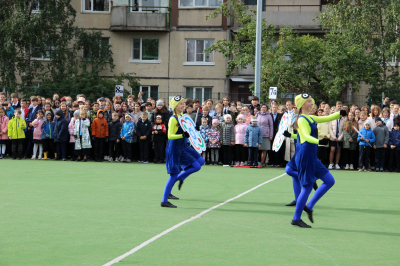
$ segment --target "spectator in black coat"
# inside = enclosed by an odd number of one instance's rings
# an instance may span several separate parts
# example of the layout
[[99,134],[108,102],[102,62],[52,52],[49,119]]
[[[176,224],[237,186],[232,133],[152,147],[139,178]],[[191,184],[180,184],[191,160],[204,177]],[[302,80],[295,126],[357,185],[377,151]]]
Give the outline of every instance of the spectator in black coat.
[[162,124],[164,124],[167,128],[170,116],[171,115],[168,110],[165,106],[163,101],[162,100],[158,100],[156,103],[156,107],[150,119],[153,126],[156,122],[156,118],[157,116],[161,116]]
[[112,114],[112,121],[108,123],[109,137],[109,160],[111,163],[114,159],[117,160],[120,155],[120,148],[119,150],[120,145],[119,144],[120,140],[120,136],[122,125],[119,120],[119,116],[118,113],[114,112]]
[[[279,128],[279,124],[283,115],[283,114],[278,113],[278,104],[274,102],[272,104],[271,111],[270,115],[271,115],[273,122],[273,141],[274,141]],[[271,155],[269,159],[269,165],[276,166],[284,166],[284,150],[286,149],[281,149],[277,152],[271,151]]]
[[152,123],[148,120],[148,116],[147,112],[143,112],[141,115],[141,119],[138,121],[137,126],[137,130],[136,128],[138,139],[139,137],[140,152],[140,156],[139,163],[148,163],[149,152],[150,144],[150,140],[152,129]]
[[251,115],[255,116],[253,115],[256,115],[254,113],[254,109],[257,108],[258,108],[259,111],[260,109],[259,98],[257,96],[253,96],[251,102],[250,111]]
[[54,130],[54,141],[56,145],[56,150],[57,152],[55,157],[54,160],[59,160],[62,156],[62,160],[65,161],[67,157],[67,144],[70,137],[68,129],[68,123],[61,109],[56,112],[57,121]]

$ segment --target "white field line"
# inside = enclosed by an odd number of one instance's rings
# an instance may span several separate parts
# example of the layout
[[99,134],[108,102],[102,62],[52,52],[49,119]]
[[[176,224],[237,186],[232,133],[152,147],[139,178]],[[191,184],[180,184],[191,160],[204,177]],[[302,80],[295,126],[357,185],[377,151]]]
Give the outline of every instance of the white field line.
[[192,221],[198,218],[200,218],[207,213],[234,200],[239,198],[251,192],[260,187],[277,179],[287,174],[285,173],[281,175],[269,180],[254,187],[236,196],[210,208],[182,222],[177,224],[157,235],[146,241],[129,251],[122,255],[103,265],[104,266],[109,266],[119,262],[123,259],[130,255],[131,255],[159,238],[176,229],[187,223]]

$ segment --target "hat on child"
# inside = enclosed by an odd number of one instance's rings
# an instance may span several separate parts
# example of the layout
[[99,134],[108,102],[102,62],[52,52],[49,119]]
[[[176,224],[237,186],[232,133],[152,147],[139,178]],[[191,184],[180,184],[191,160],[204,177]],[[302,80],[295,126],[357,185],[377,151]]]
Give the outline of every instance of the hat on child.
[[258,122],[257,118],[253,118],[252,117],[251,122]]
[[164,102],[161,100],[157,100],[156,102],[156,106],[160,106],[158,105],[164,106]]
[[395,123],[394,121],[394,125],[400,126],[400,121],[396,121]]
[[238,120],[240,119],[245,120],[245,116],[243,114],[239,114],[237,117],[237,121]]
[[74,112],[74,116],[77,115],[79,116],[80,115],[80,111],[78,110],[77,110]]
[[212,122],[212,124],[218,124],[218,119],[213,119]]
[[157,115],[156,118],[157,119],[158,118],[162,119],[162,116],[161,115]]
[[367,119],[364,123],[364,127],[366,124],[371,125],[371,122],[368,120]]
[[375,122],[380,121],[382,121],[380,117],[376,116],[378,117],[375,117],[374,121],[375,119]]
[[126,113],[125,116],[125,117],[129,117],[132,118],[131,114],[130,113]]
[[56,112],[56,116],[64,117],[62,116],[64,116],[64,112],[63,114],[62,110],[57,110]]
[[170,99],[170,100],[169,104],[171,109],[174,110],[175,110],[175,109],[181,101],[185,101],[185,97],[184,99],[181,95],[178,95],[174,97]]

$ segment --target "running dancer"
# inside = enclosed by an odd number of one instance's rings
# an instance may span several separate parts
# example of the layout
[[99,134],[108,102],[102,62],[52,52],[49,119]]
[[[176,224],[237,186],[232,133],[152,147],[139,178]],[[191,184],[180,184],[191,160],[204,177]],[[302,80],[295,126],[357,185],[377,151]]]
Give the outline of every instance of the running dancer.
[[[301,220],[301,215],[303,210],[306,211],[311,222],[313,222],[313,208],[317,201],[334,185],[335,181],[327,168],[317,159],[318,145],[326,145],[329,140],[327,139],[318,140],[317,130],[316,122],[320,123],[332,121],[342,116],[346,116],[346,111],[342,110],[329,116],[318,117],[310,115],[313,108],[313,100],[307,93],[296,96],[295,103],[300,110],[299,116],[297,121],[299,148],[295,159],[298,170],[298,178],[302,189],[297,201],[296,208],[291,224],[301,227],[308,228],[312,228]],[[313,183],[318,179],[321,179],[324,183],[319,187],[306,206],[306,202],[313,187]]]
[[189,133],[183,131],[178,121],[178,117],[183,115],[182,113],[185,108],[185,99],[180,95],[170,99],[170,107],[173,111],[173,115],[170,117],[168,127],[168,143],[166,149],[166,163],[167,171],[170,176],[166,184],[161,206],[162,207],[176,208],[177,207],[169,202],[168,199],[178,199],[171,194],[171,191],[175,183],[179,180],[179,190],[180,190],[185,179],[191,174],[200,170],[201,166],[205,163],[204,159],[193,149],[187,144],[187,138],[189,138]]

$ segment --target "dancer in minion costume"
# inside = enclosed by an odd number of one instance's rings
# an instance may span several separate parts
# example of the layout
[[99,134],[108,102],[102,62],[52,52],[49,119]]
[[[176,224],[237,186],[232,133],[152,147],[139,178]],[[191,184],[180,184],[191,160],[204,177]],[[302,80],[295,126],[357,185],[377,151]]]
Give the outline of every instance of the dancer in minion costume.
[[170,176],[165,186],[164,194],[161,203],[161,207],[178,208],[167,200],[170,199],[178,199],[171,194],[171,191],[175,183],[179,180],[179,190],[180,190],[185,179],[191,174],[200,170],[201,166],[205,164],[204,160],[199,153],[198,153],[188,145],[187,140],[189,137],[189,133],[183,131],[178,121],[178,117],[183,115],[183,112],[185,108],[185,100],[181,95],[171,98],[170,103],[170,107],[173,111],[173,115],[170,117],[168,127],[168,142],[165,153],[166,153],[166,165],[167,171]]
[[[318,135],[316,131],[317,127],[316,123],[322,123],[332,121],[346,115],[346,111],[342,110],[331,115],[321,117],[310,115],[315,101],[306,93],[295,96],[295,103],[300,111],[299,116],[296,122],[298,130],[297,137],[299,144],[297,147],[295,160],[298,172],[298,179],[302,188],[300,195],[298,197],[295,212],[291,224],[297,226],[305,228],[312,228],[300,219],[303,210],[307,212],[309,219],[313,224],[313,207],[324,194],[334,185],[335,181],[328,169],[323,165],[317,157],[318,149],[318,145],[325,145],[330,141],[327,139],[318,140]],[[323,183],[316,191],[310,201],[306,204],[314,183],[317,179],[321,179]]]
[[[295,198],[292,202],[285,205],[286,206],[296,206],[297,200],[301,192],[301,186],[298,177],[298,171],[297,166],[295,161],[297,152],[299,149],[300,144],[299,141],[296,141],[295,153],[294,155],[288,163],[285,168],[285,173],[292,177],[293,187]],[[296,140],[297,140],[297,134],[295,133],[291,133],[286,130],[283,134],[286,137],[292,138]],[[316,180],[313,185],[315,192],[318,188],[318,186]],[[315,103],[314,99],[312,99],[313,103],[313,108],[315,107]],[[294,131],[297,132],[297,130]]]

